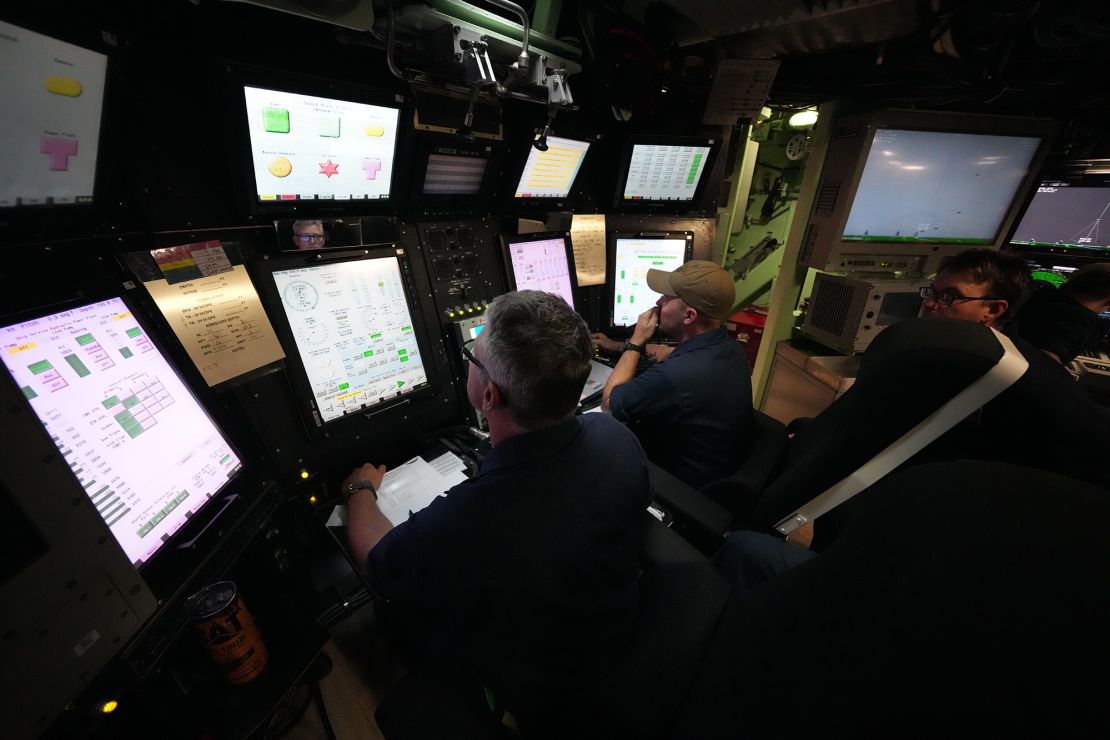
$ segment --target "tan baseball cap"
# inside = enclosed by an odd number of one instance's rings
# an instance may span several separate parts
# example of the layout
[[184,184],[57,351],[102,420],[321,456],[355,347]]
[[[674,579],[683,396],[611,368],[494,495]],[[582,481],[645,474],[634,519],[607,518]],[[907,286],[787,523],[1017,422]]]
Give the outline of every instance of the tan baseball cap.
[[705,316],[721,320],[729,315],[736,299],[734,281],[721,267],[712,262],[701,260],[691,260],[671,272],[649,269],[647,273],[647,283],[652,290],[665,295],[676,296]]

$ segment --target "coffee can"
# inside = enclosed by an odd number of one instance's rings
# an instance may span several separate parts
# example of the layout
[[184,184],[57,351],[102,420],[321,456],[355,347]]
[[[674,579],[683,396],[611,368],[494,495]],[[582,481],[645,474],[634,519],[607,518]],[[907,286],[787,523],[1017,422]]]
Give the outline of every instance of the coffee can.
[[206,650],[223,675],[225,682],[231,685],[243,685],[255,679],[267,665],[268,652],[259,632],[234,583],[230,581],[221,581],[207,586],[189,597],[189,615]]

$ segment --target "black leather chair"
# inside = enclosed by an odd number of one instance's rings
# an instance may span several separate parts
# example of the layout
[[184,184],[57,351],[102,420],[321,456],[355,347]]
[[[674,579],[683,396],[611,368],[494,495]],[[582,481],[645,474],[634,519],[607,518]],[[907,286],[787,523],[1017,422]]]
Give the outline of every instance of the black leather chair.
[[823,554],[754,590],[746,601],[729,603],[670,736],[676,740],[710,740],[783,735],[818,737],[1110,737],[1110,715],[1105,710],[1105,682],[1097,678],[1110,655],[1110,589],[1105,588],[1110,552],[1104,528],[1110,519],[1110,490],[1048,472],[993,462],[959,461],[902,469],[857,497],[859,506],[839,538]]
[[723,534],[732,527],[735,521],[746,521],[768,482],[777,475],[787,444],[786,429],[780,422],[757,410],[753,410],[753,435],[744,450],[738,451],[739,467],[730,475],[695,489],[656,465],[649,463],[649,475],[654,499],[674,517],[673,528],[704,552],[711,554],[719,548]]

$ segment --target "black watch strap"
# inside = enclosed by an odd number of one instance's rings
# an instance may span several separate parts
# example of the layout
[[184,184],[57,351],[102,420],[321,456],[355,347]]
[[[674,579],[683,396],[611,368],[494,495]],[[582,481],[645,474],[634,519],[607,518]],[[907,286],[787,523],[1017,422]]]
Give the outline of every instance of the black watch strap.
[[623,351],[634,351],[640,353],[642,356],[645,352],[645,346],[636,344],[630,341],[626,341],[623,347]]
[[368,480],[358,480],[348,484],[344,492],[344,503],[355,493],[360,490],[369,490],[377,501],[378,498],[377,491],[373,483]]

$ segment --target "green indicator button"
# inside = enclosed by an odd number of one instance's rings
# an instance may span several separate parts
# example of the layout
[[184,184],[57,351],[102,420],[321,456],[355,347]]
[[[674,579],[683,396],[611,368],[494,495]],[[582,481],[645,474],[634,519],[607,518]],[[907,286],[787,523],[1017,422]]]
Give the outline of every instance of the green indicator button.
[[119,351],[122,356],[126,359],[131,358],[133,354],[132,350],[128,347],[122,347]]
[[381,338],[383,333],[379,332],[378,333],[374,333],[369,336],[373,339]]
[[406,349],[399,349],[397,354],[402,356],[408,354],[408,350]]
[[349,388],[349,383],[343,383],[338,385],[338,390],[345,390]]
[[102,401],[103,408],[108,409],[114,406],[119,404],[121,399],[114,395]]
[[79,345],[84,346],[93,343],[95,340],[91,333],[87,333],[76,337],[76,340]]
[[399,388],[406,384],[406,381],[401,380],[397,380],[399,381],[396,381],[397,387]]
[[664,263],[663,261],[653,261],[652,264],[655,265],[661,266],[665,264]]
[[232,455],[230,453],[225,455],[220,459],[220,463],[221,465],[225,464],[231,459]]
[[138,531],[138,537],[143,538],[153,530],[154,524],[149,522],[143,525]]
[[81,360],[75,355],[66,355],[64,358],[66,361],[77,374],[80,377],[86,377],[91,373]]
[[37,397],[37,393],[29,386],[23,386],[22,390],[27,400],[32,400]]
[[189,494],[187,490],[182,490],[174,499],[175,502],[179,503],[183,501],[188,498]]
[[125,408],[129,409],[136,405],[140,403],[140,400],[134,395],[130,397],[123,400],[123,404]]
[[127,330],[126,333],[128,337],[132,338],[136,338],[142,334],[142,330],[138,327],[134,327]]
[[29,370],[36,375],[52,368],[52,366],[48,360],[42,360],[28,366]]
[[406,332],[410,332],[412,331],[412,327],[410,326],[402,326],[402,331]]
[[406,356],[400,356],[399,359],[400,362],[405,362],[409,360],[410,358]]
[[365,357],[369,357],[373,355],[373,350],[368,350],[363,353],[364,358]]
[[620,273],[620,276],[622,280],[625,279],[625,272],[623,269]]

